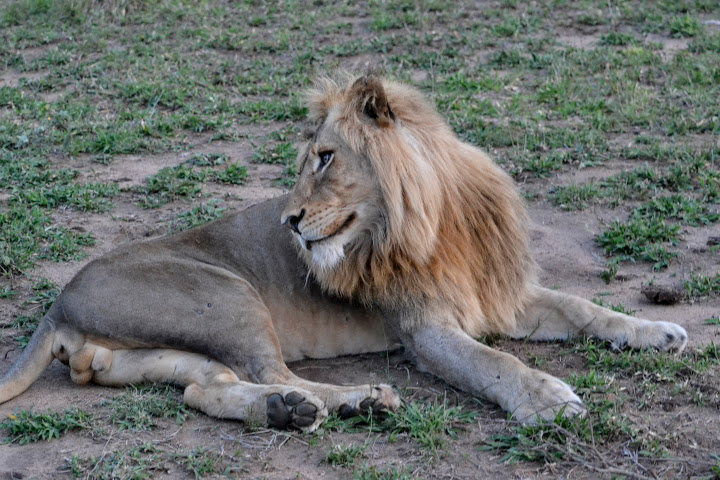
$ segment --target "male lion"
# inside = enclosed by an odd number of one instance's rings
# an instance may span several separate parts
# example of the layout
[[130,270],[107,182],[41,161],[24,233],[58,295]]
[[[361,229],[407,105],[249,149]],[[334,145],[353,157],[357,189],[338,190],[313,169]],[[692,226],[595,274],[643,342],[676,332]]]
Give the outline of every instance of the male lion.
[[263,422],[272,427],[314,430],[331,410],[346,415],[372,408],[374,412],[398,408],[398,395],[388,385],[338,386],[310,382],[293,375],[285,361],[381,351],[401,341],[417,366],[470,393],[492,400],[522,422],[586,413],[582,403],[568,385],[474,339],[489,333],[536,340],[565,339],[581,333],[609,340],[618,346],[681,351],[687,343],[686,330],[672,323],[647,321],[607,310],[585,300],[538,286],[528,247],[524,206],[510,179],[484,152],[459,140],[418,90],[370,74],[354,80],[321,79],[309,97],[311,117],[319,126],[298,157],[300,176],[292,193],[181,234],[124,247],[88,264],[67,286],[42,321],[26,349],[0,383],[0,403],[13,398],[30,386],[55,357],[70,366],[72,380],[81,384],[91,380],[104,385],[124,385],[145,381],[169,382],[184,386],[186,403],[213,416]]

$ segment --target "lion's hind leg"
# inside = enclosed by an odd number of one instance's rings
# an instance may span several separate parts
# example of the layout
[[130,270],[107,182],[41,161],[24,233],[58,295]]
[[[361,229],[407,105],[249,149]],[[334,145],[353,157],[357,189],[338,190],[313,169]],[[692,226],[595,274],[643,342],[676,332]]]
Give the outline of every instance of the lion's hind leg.
[[203,355],[168,349],[131,349],[111,350],[91,343],[87,343],[69,358],[73,379],[85,382],[91,380],[103,385],[118,386],[150,382],[171,383],[185,388],[184,399],[188,405],[214,417],[240,420],[246,423],[284,429],[315,430],[328,415],[323,402],[309,391],[286,385],[259,385],[240,380],[230,368]]
[[685,348],[688,338],[685,329],[674,323],[659,321],[650,321],[634,317],[610,310],[578,297],[564,293],[540,287],[536,287],[524,315],[518,318],[516,331],[508,333],[514,338],[529,338],[533,340],[549,340],[566,339],[579,335],[586,335],[610,341],[618,348],[626,347],[642,349],[654,348],[660,351],[673,351],[680,352]]

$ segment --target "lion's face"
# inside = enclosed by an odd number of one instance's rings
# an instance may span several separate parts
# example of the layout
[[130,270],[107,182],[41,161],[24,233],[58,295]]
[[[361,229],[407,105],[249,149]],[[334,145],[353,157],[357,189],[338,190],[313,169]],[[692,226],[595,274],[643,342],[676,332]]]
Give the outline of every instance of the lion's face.
[[382,216],[379,210],[382,196],[378,181],[369,159],[352,151],[337,127],[336,112],[331,112],[313,135],[310,141],[301,149],[298,157],[299,177],[280,220],[292,230],[301,247],[312,254],[312,261],[320,268],[326,270],[336,267],[346,256],[347,249],[369,238]]

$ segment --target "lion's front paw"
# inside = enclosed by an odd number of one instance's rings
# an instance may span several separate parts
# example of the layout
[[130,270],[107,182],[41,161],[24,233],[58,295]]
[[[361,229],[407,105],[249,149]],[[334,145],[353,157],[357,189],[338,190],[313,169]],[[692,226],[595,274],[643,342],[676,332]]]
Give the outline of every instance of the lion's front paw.
[[399,395],[395,392],[393,388],[388,385],[381,384],[372,388],[369,396],[352,404],[345,404],[341,406],[338,411],[342,418],[348,418],[371,411],[374,413],[383,413],[396,410],[400,405],[401,401]]
[[637,329],[635,339],[628,342],[628,346],[633,348],[646,349],[652,348],[661,351],[673,351],[678,353],[682,352],[687,344],[688,338],[686,330],[677,324],[661,321],[652,322],[648,321]]
[[583,416],[588,412],[579,397],[572,391],[571,387],[562,381],[552,376],[532,369],[530,377],[523,383],[525,388],[516,399],[516,406],[511,411],[513,417],[517,420],[524,423],[535,423],[540,419],[553,421],[559,412],[565,417]]
[[283,429],[295,429],[307,432],[312,432],[327,418],[328,414],[323,402],[306,392],[291,391],[283,396],[278,393],[271,394],[267,398],[267,425],[272,428]]

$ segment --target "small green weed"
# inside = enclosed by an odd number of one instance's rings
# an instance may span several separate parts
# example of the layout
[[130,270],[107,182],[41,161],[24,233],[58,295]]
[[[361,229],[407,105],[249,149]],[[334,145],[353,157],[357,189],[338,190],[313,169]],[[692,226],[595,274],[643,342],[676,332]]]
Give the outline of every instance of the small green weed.
[[241,166],[236,162],[227,166],[225,170],[213,172],[212,177],[215,182],[237,185],[245,184],[248,178],[247,167]]
[[194,155],[187,163],[193,165],[202,167],[223,165],[228,162],[228,156],[223,153],[200,153]]
[[395,412],[391,412],[382,426],[394,433],[407,433],[424,447],[432,452],[445,447],[447,438],[456,438],[459,424],[473,422],[477,416],[475,412],[469,411],[463,411],[461,407],[448,407],[446,403],[423,403],[412,402]]
[[616,46],[635,45],[639,43],[638,39],[635,35],[621,32],[617,32],[611,31],[606,34],[602,35],[600,42],[603,45]]
[[189,451],[170,451],[162,449],[151,443],[145,443],[139,446],[133,447],[125,451],[117,450],[98,457],[82,458],[76,455],[67,461],[61,471],[65,473],[70,473],[73,478],[95,478],[104,480],[123,479],[144,480],[168,473],[168,463],[173,463],[180,466],[184,471],[199,479],[211,475],[219,475],[229,477],[235,477],[242,472],[242,467],[231,463],[227,457],[220,455],[209,449],[201,448]]
[[184,467],[187,472],[191,473],[198,479],[213,474],[217,474],[230,477],[239,473],[238,470],[243,470],[237,466],[226,466],[227,460],[215,452],[206,448],[199,448],[186,452],[175,452],[172,456],[175,461],[180,465]]
[[669,26],[671,35],[675,37],[696,37],[702,30],[702,26],[699,20],[688,13],[684,16],[676,17],[672,19]]
[[714,276],[700,275],[693,274],[690,279],[684,282],[684,285],[687,291],[688,298],[695,299],[711,295],[716,295],[720,294],[720,274],[715,274]]
[[92,415],[79,409],[71,408],[63,414],[56,413],[49,410],[45,413],[36,413],[22,410],[14,414],[9,414],[7,419],[0,423],[0,427],[6,430],[8,436],[7,443],[18,443],[22,445],[31,442],[45,441],[60,437],[71,430],[91,428],[93,423]]
[[170,233],[175,233],[202,225],[216,219],[223,217],[226,209],[219,206],[220,201],[213,199],[204,204],[199,205],[194,207],[189,211],[182,213],[174,220],[170,224]]
[[113,451],[98,458],[92,457],[84,459],[76,455],[67,461],[62,471],[70,473],[73,478],[95,478],[104,480],[119,479],[134,479],[141,480],[150,479],[157,474],[166,473],[167,469],[166,464],[167,459],[163,452],[151,443],[146,443],[140,446],[131,448],[126,451]]
[[63,261],[82,258],[85,254],[82,247],[94,244],[92,234],[77,233],[54,224],[44,209],[37,206],[28,207],[17,205],[13,205],[4,211],[0,205],[0,272],[5,276],[10,277],[29,269],[39,259],[49,259],[55,261]]
[[9,286],[6,286],[0,290],[0,299],[9,299],[11,300],[15,298],[18,294],[18,292],[14,290]]
[[353,472],[353,480],[410,480],[415,477],[408,473],[406,467],[399,467],[393,464],[380,467],[366,464],[364,464]]
[[592,200],[598,196],[599,190],[593,182],[585,185],[578,185],[560,186],[556,187],[551,191],[550,196],[553,204],[565,210],[584,210]]
[[326,461],[333,466],[349,467],[355,464],[360,456],[362,456],[368,445],[352,445],[336,445],[331,448],[326,457]]
[[623,255],[630,259],[639,259],[647,257],[647,247],[659,242],[668,242],[675,246],[679,239],[679,226],[666,225],[664,221],[655,219],[646,220],[634,217],[625,222],[614,220],[596,239],[599,245],[605,249],[605,253],[609,255]]
[[183,403],[177,390],[170,386],[165,386],[149,385],[151,386],[133,387],[127,388],[125,392],[111,400],[102,403],[111,410],[111,423],[117,425],[120,430],[130,430],[139,431],[150,430],[156,426],[155,420],[159,418],[174,418],[178,424],[183,424],[189,414],[187,406]]
[[142,187],[137,190],[144,195],[140,201],[140,205],[145,208],[156,208],[164,204],[179,198],[192,198],[200,195],[202,191],[202,183],[207,180],[207,173],[195,170],[190,166],[180,164],[176,167],[166,167],[160,170],[157,174],[150,176],[146,179],[146,186]]
[[266,144],[257,148],[252,157],[252,162],[257,163],[280,164],[287,165],[295,161],[298,154],[298,152],[291,143],[282,143],[272,146]]
[[385,419],[378,421],[370,415],[353,417],[348,419],[341,419],[336,415],[331,415],[325,423],[324,428],[347,433],[357,433],[366,431],[377,432],[389,432],[394,436],[398,434],[407,434],[430,451],[436,451],[445,447],[447,438],[455,438],[459,430],[458,425],[473,422],[477,415],[475,411],[463,411],[462,407],[450,407],[445,403],[426,403],[412,402],[402,406],[398,411],[389,413]]

